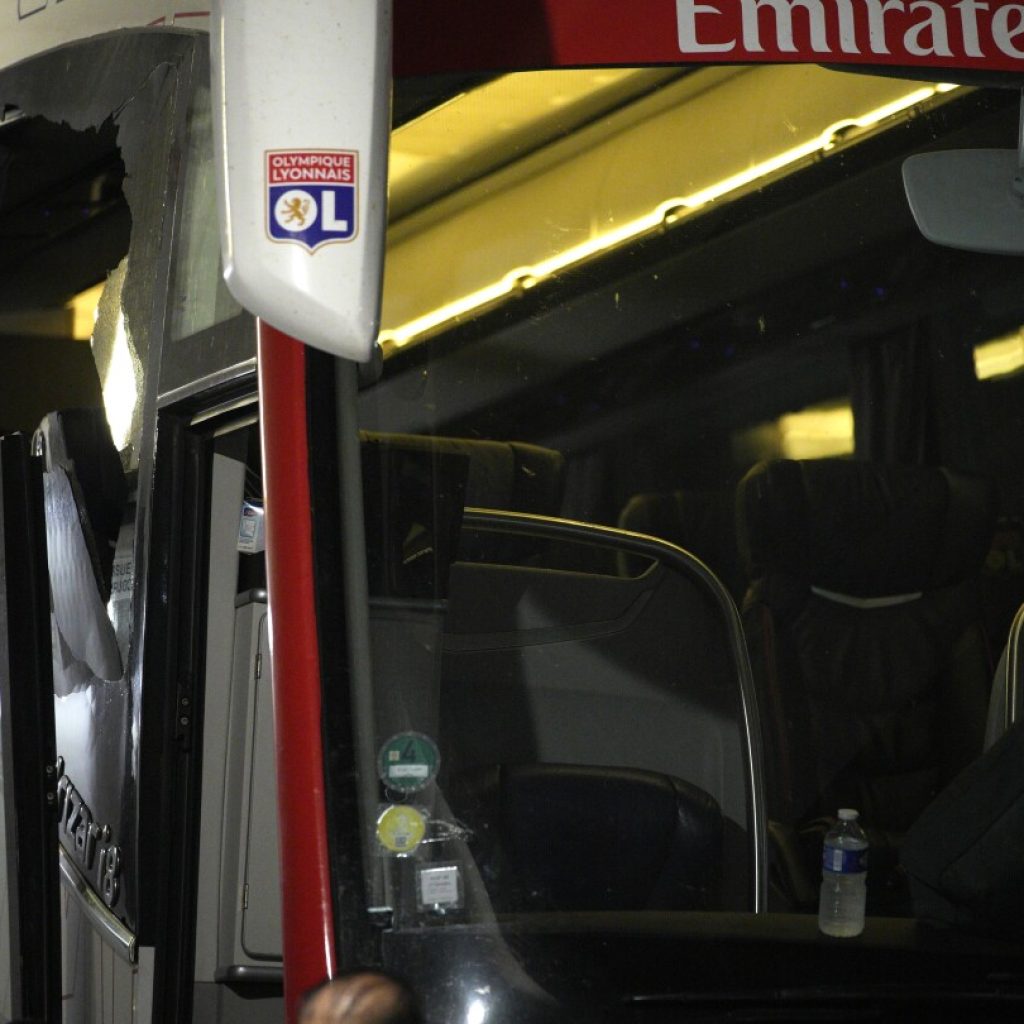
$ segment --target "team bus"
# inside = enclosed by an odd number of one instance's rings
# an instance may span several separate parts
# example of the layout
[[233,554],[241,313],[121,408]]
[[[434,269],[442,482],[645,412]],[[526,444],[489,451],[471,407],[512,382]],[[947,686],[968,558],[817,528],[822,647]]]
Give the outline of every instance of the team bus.
[[[1024,747],[1019,721],[1024,551],[1024,150],[1020,149],[1024,6],[999,0],[395,0],[223,0],[206,11],[168,0],[6,0],[0,13],[0,789],[0,1020],[74,1024],[294,1022],[308,990],[350,969],[378,968],[406,980],[430,1024],[571,1021],[1018,1019],[1024,994]],[[817,930],[823,839],[841,808],[857,808],[870,842],[864,934],[835,940]]]

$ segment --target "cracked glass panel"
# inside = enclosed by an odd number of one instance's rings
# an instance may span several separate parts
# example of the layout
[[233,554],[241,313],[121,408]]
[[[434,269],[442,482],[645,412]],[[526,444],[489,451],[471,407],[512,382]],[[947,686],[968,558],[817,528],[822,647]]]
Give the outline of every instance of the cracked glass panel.
[[92,350],[100,380],[104,409],[114,444],[127,463],[138,462],[135,446],[141,427],[141,402],[144,386],[144,368],[133,340],[131,325],[122,303],[124,285],[129,258],[125,257],[111,273],[101,296],[91,341]]
[[223,280],[213,156],[212,123],[209,88],[201,85],[196,91],[190,113],[184,190],[177,251],[172,281],[170,313],[170,339],[176,341],[229,320],[242,312],[242,308],[230,294]]
[[[52,619],[60,840],[64,865],[98,899],[118,928],[141,933],[154,909],[143,897],[155,811],[146,801],[148,762],[142,758],[143,635],[146,621],[147,549],[135,539],[148,536],[155,436],[156,376],[166,324],[169,246],[186,118],[183,99],[195,55],[196,36],[126,33],[78,44],[30,61],[0,75],[0,109],[19,112],[0,123],[0,366],[10,365],[9,378],[39,402],[12,425],[36,433],[35,451],[45,457]],[[94,1019],[87,992],[76,989],[64,1011],[74,1019]],[[100,288],[95,311],[84,300]],[[9,415],[0,384],[0,416]],[[42,368],[36,377],[22,370],[35,363]],[[71,391],[67,382],[81,379],[88,384]]]

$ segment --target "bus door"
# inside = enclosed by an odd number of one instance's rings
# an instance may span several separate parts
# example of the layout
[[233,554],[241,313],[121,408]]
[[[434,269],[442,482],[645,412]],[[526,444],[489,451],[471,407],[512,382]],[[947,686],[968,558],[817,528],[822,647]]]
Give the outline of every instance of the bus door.
[[[178,985],[188,954],[181,950],[180,887],[187,886],[189,825],[177,815],[177,800],[193,764],[186,724],[193,670],[177,661],[178,549],[184,521],[160,518],[174,510],[155,465],[156,401],[166,323],[177,323],[177,305],[167,310],[175,193],[192,80],[203,37],[154,30],[116,34],[65,46],[0,73],[0,355],[5,389],[0,396],[0,433],[23,431],[44,464],[42,495],[49,560],[41,575],[45,678],[37,685],[49,700],[50,732],[43,761],[53,769],[53,842],[32,841],[31,850],[49,850],[61,888],[60,923],[46,933],[62,943],[63,974],[53,1019],[73,1023],[148,1021],[155,1012],[185,1020]],[[7,763],[23,771],[34,762],[12,745],[35,733],[12,716],[23,712],[4,690],[5,798],[27,783],[8,778]],[[7,563],[7,587],[20,604],[8,600],[3,643],[24,644],[30,630],[13,618],[31,591],[16,581]],[[7,872],[22,901],[8,904],[40,925],[42,900],[15,881],[17,847],[8,847]],[[33,947],[5,976],[27,985],[46,961]],[[15,1019],[49,1020],[45,1003],[15,994],[11,1006]],[[7,455],[3,467],[6,558],[14,558],[7,519]],[[5,653],[13,686],[28,686],[14,669],[14,651]],[[31,548],[23,541],[12,544],[19,559]],[[166,450],[173,449],[174,432],[165,428]],[[11,932],[24,945],[31,931]]]
[[29,441],[23,434],[0,437],[0,738],[0,822],[5,840],[0,847],[0,1020],[55,1023],[61,1017],[57,820],[58,795],[52,693],[48,586],[41,460],[29,454]]

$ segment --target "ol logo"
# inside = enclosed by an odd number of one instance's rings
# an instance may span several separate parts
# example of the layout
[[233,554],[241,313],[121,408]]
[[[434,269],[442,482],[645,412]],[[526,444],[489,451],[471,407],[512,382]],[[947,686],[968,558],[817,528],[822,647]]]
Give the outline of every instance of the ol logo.
[[271,241],[298,243],[313,253],[323,245],[352,240],[357,232],[357,172],[358,154],[353,151],[333,150],[269,151],[266,156],[267,230]]

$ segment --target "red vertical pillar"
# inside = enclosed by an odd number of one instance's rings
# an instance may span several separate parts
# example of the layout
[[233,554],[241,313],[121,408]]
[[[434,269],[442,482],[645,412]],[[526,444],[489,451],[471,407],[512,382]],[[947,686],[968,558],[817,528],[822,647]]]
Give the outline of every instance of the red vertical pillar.
[[302,993],[336,972],[334,926],[327,839],[319,655],[315,608],[304,345],[261,321],[258,330],[259,381],[274,707],[277,757],[286,1020],[294,1022]]

